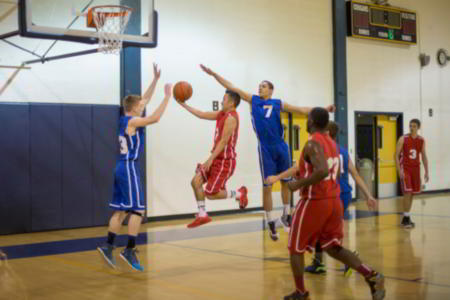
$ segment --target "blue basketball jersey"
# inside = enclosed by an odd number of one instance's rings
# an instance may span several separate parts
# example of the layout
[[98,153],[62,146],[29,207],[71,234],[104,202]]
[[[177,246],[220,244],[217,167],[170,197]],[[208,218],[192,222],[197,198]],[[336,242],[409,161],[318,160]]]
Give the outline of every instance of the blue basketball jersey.
[[118,132],[119,137],[120,153],[119,160],[137,160],[144,147],[145,138],[144,129],[143,127],[136,128],[136,134],[130,137],[126,132],[129,120],[133,117],[129,116],[121,116],[119,123],[119,134]]
[[284,132],[283,127],[281,122],[281,118],[280,114],[282,109],[282,104],[281,100],[277,99],[272,99],[264,100],[256,95],[252,95],[252,107],[251,109],[252,121],[255,132],[260,143],[264,145],[270,145],[277,144],[285,142],[283,138]]
[[348,193],[352,191],[352,187],[349,183],[349,155],[348,150],[338,145],[339,149],[341,166],[340,183],[341,194]]

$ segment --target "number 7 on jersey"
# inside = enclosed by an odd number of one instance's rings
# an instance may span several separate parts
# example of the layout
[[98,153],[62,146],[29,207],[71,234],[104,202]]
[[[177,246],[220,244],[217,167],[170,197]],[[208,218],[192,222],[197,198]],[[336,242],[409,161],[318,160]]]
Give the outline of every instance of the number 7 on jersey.
[[265,110],[267,110],[265,116],[265,118],[270,118],[273,108],[273,106],[271,105],[264,105],[263,108]]

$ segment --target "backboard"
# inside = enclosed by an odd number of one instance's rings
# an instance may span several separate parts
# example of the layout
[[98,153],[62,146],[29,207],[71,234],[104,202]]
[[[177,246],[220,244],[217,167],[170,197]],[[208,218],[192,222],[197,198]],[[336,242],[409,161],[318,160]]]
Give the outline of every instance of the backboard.
[[154,8],[153,0],[19,0],[19,30],[21,36],[35,38],[61,40],[92,44],[98,43],[98,37],[96,28],[87,27],[87,13],[89,9],[95,6],[106,5],[125,5],[134,8],[131,18],[123,35],[123,47],[132,46],[139,47],[154,48],[157,44],[157,14]]

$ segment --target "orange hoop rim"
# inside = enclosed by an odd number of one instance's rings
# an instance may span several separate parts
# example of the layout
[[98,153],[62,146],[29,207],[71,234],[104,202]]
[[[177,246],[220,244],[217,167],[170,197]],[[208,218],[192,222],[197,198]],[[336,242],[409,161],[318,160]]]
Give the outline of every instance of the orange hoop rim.
[[[107,18],[114,17],[121,17],[125,16],[134,11],[134,9],[130,7],[122,5],[101,5],[99,6],[94,6],[90,8],[89,8],[86,21],[87,27],[96,28],[96,23],[95,25],[93,14],[94,12],[99,15],[102,15]],[[102,8],[121,8],[125,10],[121,12],[96,12],[95,10]]]
[[[94,6],[89,9],[89,12],[92,13],[96,13],[100,15],[105,15],[105,17],[120,17],[125,16],[134,10],[133,8],[127,6],[121,5],[101,5],[99,6]],[[122,12],[96,12],[97,9],[101,9],[102,8],[120,8],[125,10]]]

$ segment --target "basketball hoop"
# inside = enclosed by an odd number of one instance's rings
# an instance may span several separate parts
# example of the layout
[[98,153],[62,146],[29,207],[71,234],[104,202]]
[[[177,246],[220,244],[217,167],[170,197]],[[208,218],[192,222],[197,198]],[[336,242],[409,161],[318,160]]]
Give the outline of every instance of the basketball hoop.
[[108,5],[104,6],[97,6],[90,8],[88,12],[87,23],[87,27],[94,27],[97,29],[99,41],[99,51],[108,54],[118,54],[122,48],[123,34],[133,10],[132,8],[126,6],[112,5]]

